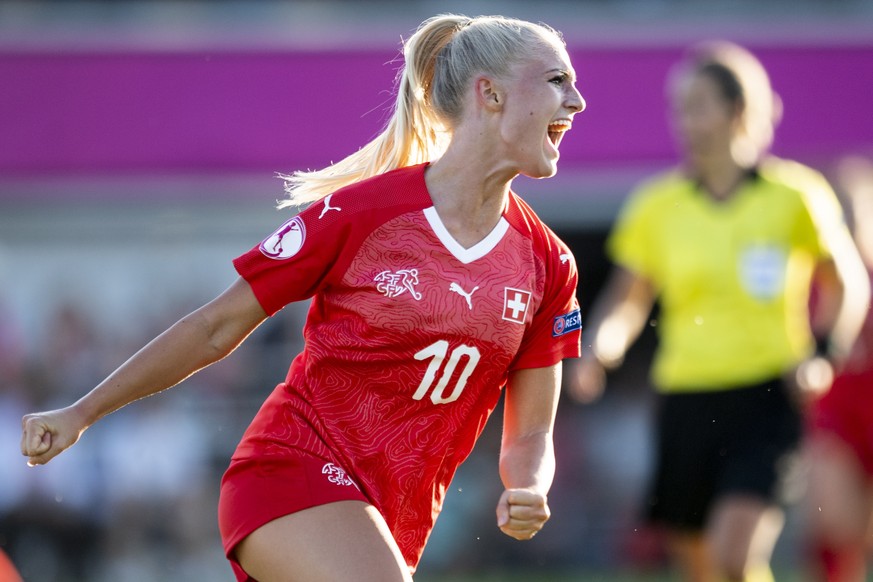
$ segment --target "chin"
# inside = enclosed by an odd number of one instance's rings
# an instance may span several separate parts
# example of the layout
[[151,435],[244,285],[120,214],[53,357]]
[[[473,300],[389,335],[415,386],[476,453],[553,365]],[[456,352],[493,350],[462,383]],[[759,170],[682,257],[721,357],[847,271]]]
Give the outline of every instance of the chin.
[[525,173],[526,176],[537,179],[550,178],[556,175],[557,171],[557,159],[554,162],[539,166],[534,171],[534,169],[529,173]]
[[553,176],[557,173],[557,167],[558,157],[544,156],[537,159],[529,159],[528,163],[520,165],[518,173],[532,179],[536,179],[549,178]]

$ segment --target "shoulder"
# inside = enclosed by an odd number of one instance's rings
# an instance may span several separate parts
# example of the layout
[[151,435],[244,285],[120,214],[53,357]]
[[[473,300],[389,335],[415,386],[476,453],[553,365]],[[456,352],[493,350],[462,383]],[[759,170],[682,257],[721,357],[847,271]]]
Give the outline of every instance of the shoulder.
[[770,157],[762,162],[759,167],[759,176],[764,183],[774,190],[780,190],[789,195],[794,196],[807,202],[813,202],[819,199],[828,199],[835,198],[835,194],[830,184],[823,174],[817,170],[798,162],[774,157]]
[[511,227],[533,241],[535,246],[547,250],[553,248],[559,249],[563,252],[568,250],[567,246],[539,217],[536,213],[523,199],[513,192],[510,192],[507,210],[504,215]]
[[333,208],[342,208],[340,212],[347,218],[367,213],[378,213],[383,210],[395,208],[401,210],[407,207],[426,207],[430,202],[424,180],[425,164],[420,164],[396,169],[346,186],[313,203],[309,208],[319,208],[326,212]]
[[783,197],[792,200],[791,204],[807,206],[814,214],[823,216],[830,215],[837,216],[842,214],[840,203],[835,192],[825,176],[820,171],[798,162],[775,157],[770,157],[762,162],[759,167],[759,175],[763,183],[775,192],[781,192]]
[[345,186],[312,203],[300,211],[298,215],[292,219],[303,223],[308,231],[314,232],[319,231],[332,232],[336,235],[350,236],[367,232],[405,213],[425,208],[431,204],[424,180],[424,165],[416,165],[397,169]]
[[817,187],[828,182],[821,172],[799,162],[782,158],[771,156],[761,162],[759,169],[760,176],[769,182],[800,190],[811,187]]
[[569,246],[549,227],[543,222],[528,204],[511,191],[507,210],[504,216],[512,228],[530,241],[530,247],[537,264],[547,279],[557,284],[563,281],[574,281],[578,274],[576,261],[573,253]]
[[300,239],[294,247],[302,246],[304,240],[315,238],[320,241],[319,246],[327,248],[342,248],[349,252],[382,225],[402,215],[425,208],[431,204],[424,180],[424,165],[418,165],[401,168],[345,186],[312,203],[284,222],[265,242],[293,235]]

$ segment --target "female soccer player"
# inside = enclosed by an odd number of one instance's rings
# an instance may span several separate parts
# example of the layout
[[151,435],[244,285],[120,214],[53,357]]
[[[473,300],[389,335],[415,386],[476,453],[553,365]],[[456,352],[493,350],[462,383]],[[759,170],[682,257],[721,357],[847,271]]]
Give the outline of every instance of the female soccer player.
[[[837,372],[832,387],[813,403],[810,416],[811,429],[807,444],[809,480],[805,506],[808,529],[807,540],[811,549],[812,580],[824,582],[864,582],[871,549],[871,527],[873,523],[873,310],[869,310],[861,333],[842,369]],[[842,186],[854,237],[873,281],[873,164],[868,159],[851,157],[840,164],[837,177]]]
[[581,357],[569,385],[580,401],[594,398],[604,386],[604,370],[617,365],[646,322],[656,296],[660,300],[659,342],[651,377],[659,393],[656,468],[647,508],[649,518],[667,528],[670,548],[686,580],[772,581],[768,562],[784,521],[777,494],[790,454],[798,448],[802,423],[795,398],[798,386],[814,386],[814,344],[808,312],[809,291],[814,274],[822,281],[821,303],[835,307],[829,326],[831,357],[844,357],[857,334],[870,293],[862,263],[841,218],[839,203],[823,176],[807,167],[767,155],[780,107],[763,66],[748,51],[728,43],[711,43],[694,52],[672,77],[670,86],[676,129],[686,156],[680,167],[648,180],[626,203],[607,244],[616,268],[592,310]]
[[384,132],[358,152],[325,170],[289,175],[290,204],[311,204],[233,262],[241,277],[218,298],[177,322],[71,407],[24,417],[22,451],[31,464],[43,464],[74,443],[96,420],[137,399],[158,393],[233,351],[264,319],[289,303],[313,297],[304,331],[305,347],[245,433],[222,481],[219,520],[225,549],[239,580],[348,580],[381,582],[410,580],[454,473],[470,451],[506,385],[500,472],[505,488],[496,508],[498,528],[517,540],[534,536],[550,516],[546,498],[554,473],[552,430],[559,390],[562,359],[579,355],[579,320],[575,292],[578,272],[568,249],[509,188],[517,174],[540,178],[555,175],[561,138],[585,104],[575,85],[576,77],[561,36],[549,27],[507,18],[442,15],[425,21],[405,45],[395,111]]

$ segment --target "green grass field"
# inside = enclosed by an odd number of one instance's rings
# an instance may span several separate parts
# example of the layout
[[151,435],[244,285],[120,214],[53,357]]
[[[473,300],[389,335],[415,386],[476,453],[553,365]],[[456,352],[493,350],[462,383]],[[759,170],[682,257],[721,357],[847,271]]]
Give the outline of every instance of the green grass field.
[[[455,575],[437,576],[421,574],[415,577],[415,582],[681,582],[677,576],[664,573],[627,573],[578,571],[571,573],[546,573],[542,574],[530,573],[492,573],[479,575],[461,576]],[[774,576],[778,582],[800,582],[804,579],[799,575],[785,572],[775,571]]]
[[659,574],[631,574],[586,572],[562,573],[546,573],[542,574],[530,573],[496,573],[466,576],[450,575],[441,577],[437,576],[419,575],[415,577],[415,582],[679,582],[677,578]]

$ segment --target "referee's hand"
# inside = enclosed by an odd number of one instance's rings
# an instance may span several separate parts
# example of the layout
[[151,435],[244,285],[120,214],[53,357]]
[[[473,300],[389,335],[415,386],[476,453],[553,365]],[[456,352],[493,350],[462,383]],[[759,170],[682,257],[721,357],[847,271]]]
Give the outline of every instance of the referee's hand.
[[827,359],[817,355],[803,361],[791,372],[786,380],[797,402],[802,406],[806,406],[821,396],[829,390],[833,382],[835,374],[833,364]]
[[599,399],[602,395],[606,386],[606,371],[604,367],[590,351],[585,351],[580,358],[565,360],[565,366],[564,383],[567,391],[575,401],[584,404],[589,404]]

